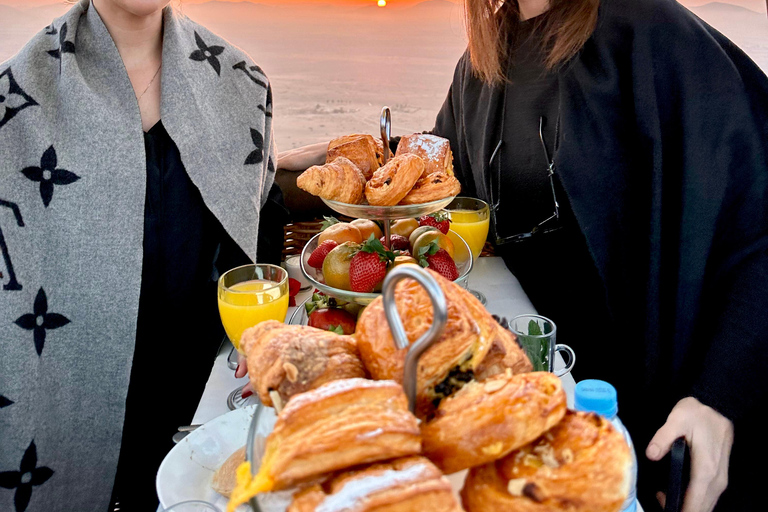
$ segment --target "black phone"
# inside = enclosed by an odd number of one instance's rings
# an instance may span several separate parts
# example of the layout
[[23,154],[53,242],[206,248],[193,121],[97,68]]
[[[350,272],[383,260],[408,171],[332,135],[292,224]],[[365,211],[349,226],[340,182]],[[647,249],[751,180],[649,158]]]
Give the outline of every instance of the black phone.
[[690,457],[687,443],[684,437],[680,437],[674,442],[670,451],[665,457],[669,463],[669,471],[666,494],[666,499],[664,512],[680,512],[688,485],[690,474]]

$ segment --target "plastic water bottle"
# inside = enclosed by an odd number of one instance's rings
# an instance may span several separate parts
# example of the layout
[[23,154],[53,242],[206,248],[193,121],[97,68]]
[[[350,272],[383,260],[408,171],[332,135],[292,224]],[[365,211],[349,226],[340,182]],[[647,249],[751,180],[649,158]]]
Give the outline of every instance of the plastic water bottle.
[[618,417],[617,393],[615,388],[607,382],[599,380],[583,380],[576,385],[574,403],[576,410],[596,413],[608,419],[613,425],[624,437],[630,448],[632,459],[631,481],[629,494],[622,507],[622,512],[635,512],[637,508],[636,495],[637,471],[637,459],[631,438],[627,430]]

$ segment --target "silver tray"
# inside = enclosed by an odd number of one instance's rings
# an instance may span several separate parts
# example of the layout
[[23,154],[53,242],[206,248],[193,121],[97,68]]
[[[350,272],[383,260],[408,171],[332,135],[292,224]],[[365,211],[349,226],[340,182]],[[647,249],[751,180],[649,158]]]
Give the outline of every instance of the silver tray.
[[[305,246],[301,254],[300,265],[302,272],[312,286],[329,296],[335,297],[348,302],[353,302],[365,306],[381,295],[381,293],[365,293],[343,290],[326,285],[323,279],[322,271],[309,266],[307,262],[309,257],[318,245],[319,234],[313,237]],[[451,237],[454,242],[455,250],[454,259],[460,276],[454,282],[463,285],[472,269],[474,264],[471,250],[462,237],[454,232]]]
[[409,218],[417,218],[440,210],[447,206],[453,201],[456,196],[451,196],[446,198],[426,203],[411,205],[379,206],[375,206],[367,204],[350,204],[326,199],[322,199],[324,203],[337,212],[348,217],[376,220],[395,220]]

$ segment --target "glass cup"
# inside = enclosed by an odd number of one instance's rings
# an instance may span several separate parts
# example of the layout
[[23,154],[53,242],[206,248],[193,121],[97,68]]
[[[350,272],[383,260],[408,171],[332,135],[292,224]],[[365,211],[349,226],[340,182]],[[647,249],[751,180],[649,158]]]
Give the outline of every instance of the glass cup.
[[[529,314],[515,317],[510,323],[510,329],[517,337],[519,342],[529,358],[533,366],[533,371],[547,371],[561,377],[571,371],[575,363],[575,353],[568,345],[556,344],[556,336],[557,328],[553,321],[543,316]],[[554,367],[556,352],[564,352],[567,356],[565,367],[556,371]]]
[[[451,217],[451,230],[462,237],[466,242],[472,252],[474,260],[477,261],[485,245],[489,233],[490,212],[489,205],[482,200],[466,197],[456,197],[445,209]],[[479,291],[468,289],[484,306],[487,302],[486,297]]]
[[[289,301],[288,272],[281,267],[267,264],[251,264],[232,269],[222,275],[218,282],[218,303],[221,320],[228,337],[236,349],[240,352],[240,340],[245,330],[267,320],[285,321]],[[228,404],[231,410],[246,405],[242,396],[242,387],[233,391],[228,398]]]
[[177,503],[162,510],[162,512],[222,512],[219,508],[208,502],[196,500],[186,501]]

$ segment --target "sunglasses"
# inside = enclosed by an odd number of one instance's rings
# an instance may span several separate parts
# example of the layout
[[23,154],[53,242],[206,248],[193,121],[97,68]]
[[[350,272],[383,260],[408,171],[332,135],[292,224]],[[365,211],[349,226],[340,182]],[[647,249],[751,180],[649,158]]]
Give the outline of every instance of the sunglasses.
[[[496,246],[523,241],[539,235],[556,231],[563,227],[559,224],[560,215],[559,204],[554,183],[555,166],[554,161],[554,155],[550,156],[543,134],[544,116],[539,118],[539,136],[546,160],[548,164],[547,169],[554,207],[554,213],[534,226],[530,231],[508,236],[499,236],[497,229],[497,214],[500,206],[501,186],[501,154],[503,146],[503,138],[500,139],[489,161],[488,168],[493,170],[495,162],[496,174],[497,194],[494,194],[493,181],[492,177],[489,184],[490,198],[490,217],[493,235]],[[557,142],[559,134],[559,118],[558,119],[555,138]]]

